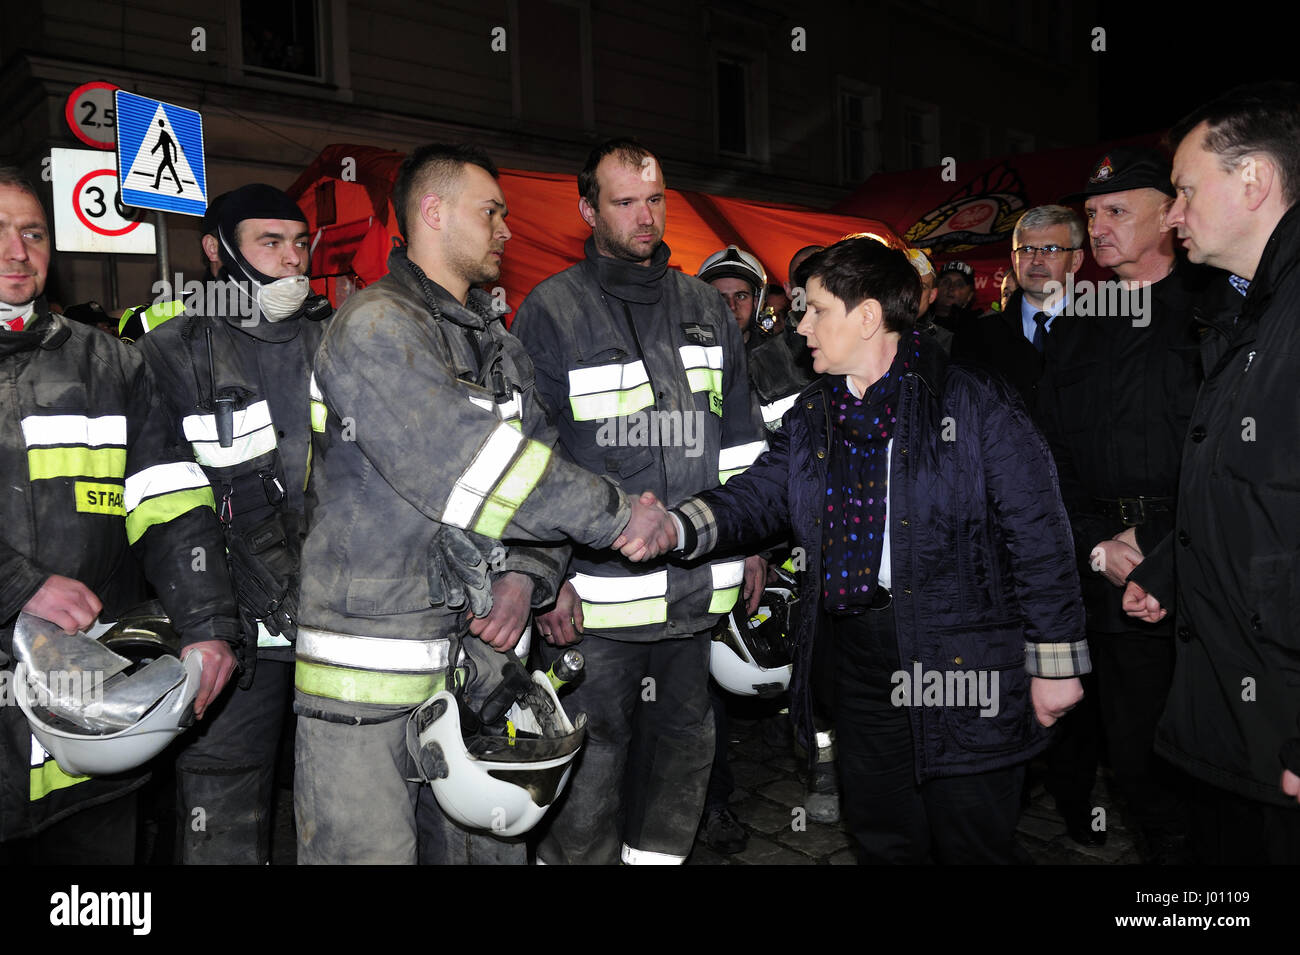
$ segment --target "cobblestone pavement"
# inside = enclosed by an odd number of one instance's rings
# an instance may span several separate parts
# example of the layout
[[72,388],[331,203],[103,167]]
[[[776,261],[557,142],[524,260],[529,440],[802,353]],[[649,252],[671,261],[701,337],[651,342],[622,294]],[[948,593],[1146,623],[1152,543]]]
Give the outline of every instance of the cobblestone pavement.
[[[804,798],[803,763],[790,742],[788,719],[782,715],[753,713],[747,718],[732,714],[729,759],[736,782],[730,805],[750,837],[745,851],[728,856],[718,854],[698,839],[688,864],[699,865],[791,864],[795,865],[856,864],[842,826],[807,821],[802,827],[795,826]],[[1023,810],[1018,829],[1019,842],[1033,863],[1055,865],[1099,865],[1136,864],[1138,860],[1133,841],[1111,799],[1104,772],[1094,791],[1094,802],[1106,810],[1107,844],[1098,848],[1080,846],[1069,837],[1052,798],[1043,788],[1037,766],[1030,766],[1030,804]]]

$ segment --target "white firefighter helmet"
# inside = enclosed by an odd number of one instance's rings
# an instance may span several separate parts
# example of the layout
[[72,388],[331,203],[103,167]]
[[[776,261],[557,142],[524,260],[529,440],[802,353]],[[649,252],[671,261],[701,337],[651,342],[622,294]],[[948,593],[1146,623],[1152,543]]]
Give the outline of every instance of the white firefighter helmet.
[[487,830],[498,836],[515,837],[533,828],[563,791],[585,736],[586,716],[581,714],[571,723],[545,674],[534,670],[527,694],[509,707],[505,733],[495,733],[478,726],[474,716],[449,689],[440,691],[413,712],[407,723],[407,745],[423,779],[430,784],[441,808],[453,819],[467,828]]
[[87,632],[69,635],[50,622],[26,613],[20,615],[14,629],[14,649],[18,662],[15,674],[15,697],[37,740],[67,774],[75,775],[107,775],[129,771],[147,763],[193,722],[192,705],[201,681],[202,663],[198,654],[189,655],[183,663],[177,656],[178,641],[165,616],[152,615],[124,619],[108,628],[98,628],[99,640]]
[[756,613],[745,620],[743,626],[737,623],[738,614],[743,616],[743,604],[739,602],[714,630],[711,646],[710,673],[722,688],[735,694],[749,696],[775,696],[789,688],[792,670],[792,659],[789,641],[789,632],[792,620],[791,608],[798,600],[791,590],[781,587],[767,587],[764,591],[761,603]]
[[737,278],[747,282],[754,288],[754,304],[753,315],[755,322],[762,313],[765,298],[767,279],[765,271],[757,258],[733,245],[709,255],[701,265],[696,277],[708,283],[717,278]]

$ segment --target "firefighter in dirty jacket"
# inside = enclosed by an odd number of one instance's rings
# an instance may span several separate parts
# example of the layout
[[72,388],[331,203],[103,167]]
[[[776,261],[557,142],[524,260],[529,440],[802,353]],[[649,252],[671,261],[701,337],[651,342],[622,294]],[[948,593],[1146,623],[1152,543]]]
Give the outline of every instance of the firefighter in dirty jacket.
[[[313,378],[314,445],[297,646],[295,710],[298,714],[295,801],[300,863],[523,862],[523,845],[461,830],[440,811],[407,749],[407,714],[442,689],[458,641],[482,638],[500,652],[514,648],[531,608],[552,602],[563,570],[564,550],[499,545],[498,538],[559,541],[567,536],[590,546],[609,546],[639,510],[615,486],[552,453],[555,434],[535,398],[532,365],[518,342],[503,327],[490,295],[471,286],[496,280],[506,239],[504,200],[491,161],[474,147],[429,145],[417,151],[401,166],[392,202],[407,245],[391,252],[386,277],[349,298],[332,321],[316,357]],[[472,624],[461,593],[478,612]]]
[[[667,503],[716,486],[749,465],[765,446],[762,420],[750,394],[743,344],[736,323],[715,288],[667,267],[670,251],[664,243],[664,182],[655,157],[633,140],[607,142],[593,151],[579,180],[580,211],[593,230],[583,261],[538,285],[523,303],[513,327],[537,368],[539,395],[557,422],[562,448],[577,462],[626,486],[649,489]],[[707,562],[663,561],[646,567],[577,546],[559,607],[538,622],[554,653],[577,636],[568,618],[580,621],[588,674],[569,699],[590,718],[589,740],[564,801],[557,806],[538,852],[545,863],[682,863],[689,853],[702,812],[715,740],[707,689],[711,628],[751,587],[763,588],[767,565],[738,553]],[[616,819],[625,790],[629,801],[621,834]],[[645,746],[632,746],[633,727],[639,720]]]
[[209,478],[219,507],[242,623],[243,669],[239,685],[220,699],[210,719],[194,731],[177,760],[178,847],[184,864],[263,864],[268,863],[276,755],[290,701],[298,576],[310,431],[309,381],[312,359],[331,309],[325,299],[311,295],[307,277],[309,236],[304,215],[286,193],[266,184],[249,184],[224,196],[214,230],[223,267],[220,278],[186,301],[186,313],[148,332],[138,343],[157,380],[178,445],[188,447]]
[[[73,630],[88,626],[96,617],[109,622],[145,599],[144,577],[155,586],[187,653],[201,653],[205,676],[194,708],[200,716],[236,665],[229,644],[237,639],[237,623],[211,491],[201,470],[168,445],[166,425],[158,411],[152,378],[139,354],[107,334],[50,313],[43,293],[51,239],[34,189],[15,174],[0,167],[0,409],[0,433],[7,491],[0,499],[0,662],[6,695],[12,691],[12,626],[23,609]],[[95,778],[70,776],[39,746],[18,706],[0,706],[0,861],[132,863],[135,850],[135,798],[121,798],[144,783],[144,774]]]

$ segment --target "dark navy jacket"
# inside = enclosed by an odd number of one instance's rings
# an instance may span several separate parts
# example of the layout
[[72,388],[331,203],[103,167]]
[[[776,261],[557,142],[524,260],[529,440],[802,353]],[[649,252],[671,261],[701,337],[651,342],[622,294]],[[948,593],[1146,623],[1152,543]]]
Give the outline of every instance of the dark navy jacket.
[[[1048,446],[1010,386],[981,372],[950,364],[940,348],[923,337],[917,366],[904,375],[890,468],[890,536],[893,595],[901,667],[909,672],[918,661],[923,671],[998,670],[998,713],[980,717],[978,707],[910,707],[918,780],[987,771],[1022,762],[1046,746],[1050,737],[1035,718],[1029,696],[1031,676],[1067,678],[1089,672],[1083,610],[1070,530]],[[810,660],[827,618],[820,608],[821,516],[825,507],[830,424],[830,380],[823,378],[804,391],[770,440],[771,448],[743,474],[678,506],[678,513],[688,523],[686,549],[694,557],[719,544],[742,546],[789,527],[807,557],[800,595],[804,608],[797,626],[792,708],[802,738],[811,730]]]

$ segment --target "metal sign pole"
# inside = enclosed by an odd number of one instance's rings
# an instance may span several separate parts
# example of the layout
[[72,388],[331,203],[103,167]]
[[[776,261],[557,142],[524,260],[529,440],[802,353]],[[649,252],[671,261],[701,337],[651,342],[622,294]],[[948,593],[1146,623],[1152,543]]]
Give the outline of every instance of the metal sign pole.
[[167,228],[164,213],[159,210],[154,210],[157,257],[161,280],[165,285],[166,302],[172,300],[175,296],[175,291],[171,286],[171,280],[169,260]]

